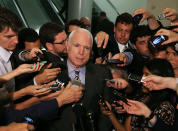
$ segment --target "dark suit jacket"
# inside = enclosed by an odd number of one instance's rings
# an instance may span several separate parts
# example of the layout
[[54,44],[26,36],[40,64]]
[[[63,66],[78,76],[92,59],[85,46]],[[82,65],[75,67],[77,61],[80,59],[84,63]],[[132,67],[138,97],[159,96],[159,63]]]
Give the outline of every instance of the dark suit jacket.
[[[85,88],[82,100],[83,106],[86,112],[90,111],[94,112],[95,116],[95,121],[97,125],[97,131],[106,131],[110,130],[111,126],[111,124],[107,117],[102,115],[101,116],[100,109],[98,103],[98,94],[99,94],[103,95],[106,100],[109,100],[110,98],[110,91],[108,87],[106,87],[104,79],[109,79],[112,77],[110,71],[104,67],[90,63],[89,62],[86,66],[86,73],[85,84]],[[76,114],[73,112],[71,104],[69,104],[62,107],[59,112],[59,117],[57,120],[49,122],[44,124],[48,126],[39,130],[48,131],[59,131],[57,130],[64,131],[72,131],[73,129],[74,124],[76,121]]]
[[47,121],[53,119],[55,119],[58,114],[58,110],[59,110],[57,101],[55,100],[57,99],[53,99],[53,100],[46,101],[41,103],[25,109],[23,110],[15,110],[11,108],[4,108],[3,115],[4,113],[4,120],[3,122],[7,124],[8,123],[15,122],[13,121],[18,122],[24,122],[23,119],[24,121],[24,116],[30,116],[33,120],[37,121],[44,120],[42,121]]

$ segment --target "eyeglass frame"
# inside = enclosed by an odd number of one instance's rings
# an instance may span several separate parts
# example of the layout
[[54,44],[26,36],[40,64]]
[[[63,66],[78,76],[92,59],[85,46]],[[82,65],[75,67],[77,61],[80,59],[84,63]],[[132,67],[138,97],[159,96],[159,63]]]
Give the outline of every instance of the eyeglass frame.
[[52,43],[54,44],[60,44],[60,45],[64,44],[67,40],[67,37],[66,39],[60,42],[53,43],[55,42]]

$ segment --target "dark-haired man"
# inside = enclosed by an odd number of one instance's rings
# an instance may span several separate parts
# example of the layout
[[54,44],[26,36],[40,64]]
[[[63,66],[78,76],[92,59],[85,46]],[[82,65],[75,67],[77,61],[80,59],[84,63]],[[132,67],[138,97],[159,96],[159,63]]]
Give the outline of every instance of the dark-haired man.
[[127,48],[132,48],[131,44],[129,42],[131,32],[133,28],[133,21],[132,16],[128,13],[124,13],[120,15],[116,18],[114,29],[114,35],[112,36],[110,36],[107,47],[106,46],[106,51],[107,53],[111,52],[113,56],[114,55],[118,53],[124,52]]

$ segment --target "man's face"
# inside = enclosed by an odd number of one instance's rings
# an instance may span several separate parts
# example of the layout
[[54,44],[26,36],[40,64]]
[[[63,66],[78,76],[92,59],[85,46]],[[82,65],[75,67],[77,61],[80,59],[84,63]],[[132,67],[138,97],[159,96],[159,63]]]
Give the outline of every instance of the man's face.
[[3,48],[11,51],[15,49],[18,42],[18,40],[17,33],[11,30],[13,29],[9,28],[6,28],[1,32],[0,33],[0,46],[3,47]]
[[66,46],[67,42],[66,44],[67,36],[65,32],[65,31],[59,33],[55,36],[54,41],[55,42],[51,43],[52,49],[51,47],[50,52],[56,55],[65,54],[66,52]]
[[150,52],[148,48],[148,41],[150,37],[151,36],[145,36],[141,37],[138,37],[136,42],[135,45],[134,45],[138,53],[139,53],[144,56],[150,56]]
[[88,36],[86,32],[76,32],[72,37],[70,43],[68,43],[67,50],[68,55],[68,59],[72,67],[77,68],[84,66],[88,61],[89,59],[92,46],[92,42],[90,37]]
[[114,28],[115,38],[119,43],[124,45],[128,42],[130,38],[130,34],[133,27],[133,25],[131,24],[127,24],[123,23],[122,25],[122,23],[118,23]]
[[173,68],[174,69],[178,69],[178,54],[175,52],[177,51],[175,51],[170,47],[169,46],[166,50],[167,54],[167,58],[168,60],[171,64]]

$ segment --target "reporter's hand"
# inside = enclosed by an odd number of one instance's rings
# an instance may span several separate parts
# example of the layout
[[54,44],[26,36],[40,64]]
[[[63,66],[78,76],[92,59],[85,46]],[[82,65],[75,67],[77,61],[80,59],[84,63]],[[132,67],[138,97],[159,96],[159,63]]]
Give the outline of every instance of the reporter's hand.
[[175,9],[169,8],[165,8],[162,12],[165,16],[166,19],[171,21],[172,22],[178,22],[178,14]]
[[178,22],[173,22],[175,23],[171,23],[171,26],[177,26],[177,28],[172,29],[172,31],[177,32],[178,34]]
[[145,20],[147,20],[149,18],[155,19],[155,17],[149,12],[143,8],[138,8],[140,9],[136,9],[133,14],[133,17],[139,14],[142,14],[143,16],[140,22],[141,23]]
[[[123,102],[121,101],[116,101],[117,103],[117,105],[116,104],[112,104],[112,105],[117,113],[120,114],[126,113],[126,111],[123,106]],[[118,105],[120,105],[120,106],[116,106]]]
[[132,100],[128,100],[128,104],[130,105],[124,104],[123,103],[124,109],[125,109],[127,113],[136,115],[143,116],[146,118],[148,118],[150,116],[151,112],[151,111],[144,103],[137,101]]
[[35,78],[36,83],[39,85],[50,82],[51,81],[55,79],[61,71],[61,69],[59,68],[48,69],[52,67],[52,64],[49,64],[45,69],[40,71],[39,74],[36,75]]
[[69,83],[66,87],[66,89],[65,87],[62,93],[61,91],[61,93],[57,98],[57,99],[59,106],[60,107],[66,104],[69,104],[70,103],[79,101],[82,96],[82,92],[83,88],[81,87],[75,88],[71,88],[71,84],[69,81]]
[[151,30],[155,30],[156,29],[160,26],[154,15],[149,12],[143,8],[138,8],[140,9],[135,10],[133,14],[133,18],[135,15],[142,14],[143,16],[140,22],[141,23],[145,20],[147,20],[149,27]]
[[161,44],[164,45],[174,42],[177,42],[178,40],[178,33],[174,32],[170,30],[162,29],[161,29],[157,31],[155,35],[155,36],[164,35],[168,36],[168,40],[165,41]]
[[[9,131],[34,131],[35,130],[34,126],[26,123],[18,123],[12,122],[14,123],[11,123],[7,126],[4,128],[4,131],[7,131],[5,130]],[[1,131],[1,126],[0,129]]]
[[[17,67],[15,70],[18,75],[26,73],[32,73],[38,71],[40,71],[44,64],[40,66],[39,67],[39,62],[38,62],[34,64],[23,64]],[[32,66],[33,66],[33,68],[29,68]]]
[[[31,60],[36,57],[37,57],[36,53],[38,52],[42,54],[44,53],[38,48],[33,48],[29,53],[25,54],[25,58],[29,60]],[[36,60],[39,61],[40,61],[40,59]]]
[[111,106],[106,100],[105,103],[109,109],[110,110],[106,110],[106,106],[105,108],[104,105],[101,101],[98,102],[100,106],[100,109],[102,113],[103,114],[107,116],[108,116],[112,115]]
[[31,85],[29,86],[28,86],[22,89],[23,91],[24,89],[25,94],[28,95],[38,96],[42,95],[47,94],[52,91],[48,88],[44,88],[44,85],[39,86]]
[[145,76],[143,79],[144,83],[145,81],[144,86],[146,87],[150,90],[161,90],[166,88],[170,88],[171,89],[176,90],[176,79],[173,77],[164,77],[153,75],[148,75],[150,76]]
[[126,66],[126,64],[127,64],[129,60],[128,56],[123,53],[118,53],[114,55],[111,59],[120,59],[118,60],[123,61],[123,64],[117,64],[117,66],[124,67],[122,66]]
[[97,47],[101,47],[101,46],[104,40],[103,50],[104,49],[105,49],[108,43],[109,35],[106,33],[102,31],[101,31],[99,32],[98,32],[96,36],[97,40]]

